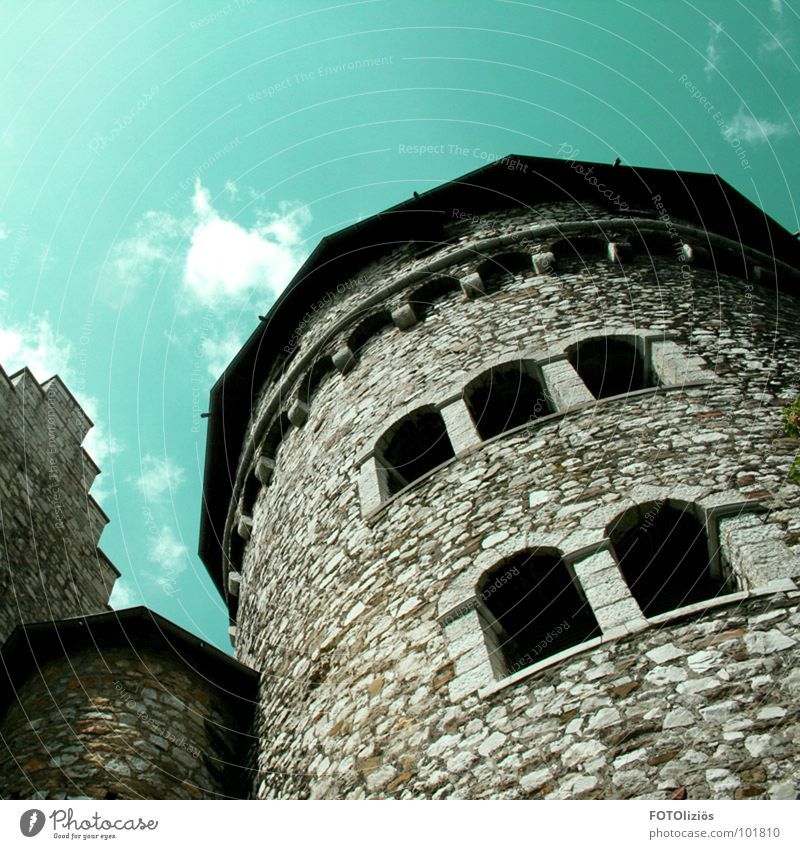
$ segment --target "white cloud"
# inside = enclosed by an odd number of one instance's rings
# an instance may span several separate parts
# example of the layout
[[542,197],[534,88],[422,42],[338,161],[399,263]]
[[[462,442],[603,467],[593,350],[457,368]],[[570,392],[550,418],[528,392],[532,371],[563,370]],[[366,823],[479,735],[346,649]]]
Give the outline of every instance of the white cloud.
[[[116,242],[100,273],[101,289],[116,296],[160,279],[171,271],[180,271],[184,292],[189,296],[187,305],[222,310],[239,310],[250,296],[272,298],[282,290],[301,263],[305,254],[304,231],[312,218],[307,206],[282,201],[276,210],[256,209],[254,225],[246,226],[225,216],[214,207],[210,193],[197,178],[195,182],[190,213],[181,217],[165,212],[150,210],[135,223],[133,235]],[[236,182],[227,181],[224,188],[231,200],[239,194]]]
[[174,530],[169,526],[163,526],[153,539],[150,547],[149,560],[158,565],[158,569],[154,574],[148,573],[148,576],[154,578],[156,584],[163,590],[169,594],[176,594],[175,581],[181,573],[185,571],[188,563],[188,549],[178,538]]
[[[210,193],[198,178],[195,182],[189,211],[184,215],[152,210],[145,213],[133,227],[133,233],[114,245],[100,273],[101,290],[115,301],[146,285],[153,287],[165,277],[180,287],[181,310],[206,309],[214,314],[215,336],[202,340],[201,347],[210,376],[217,377],[239,349],[243,340],[238,334],[224,330],[233,315],[238,316],[251,297],[264,309],[282,291],[302,262],[306,253],[305,232],[312,215],[306,206],[293,202],[278,203],[277,210],[259,207],[260,197],[246,190],[253,203],[253,226],[246,226],[227,217],[215,207]],[[224,183],[224,195],[233,200],[241,190],[233,180]]]
[[260,211],[253,228],[247,228],[234,221],[222,217],[213,207],[209,193],[197,179],[192,207],[196,218],[184,269],[184,283],[189,293],[200,305],[211,308],[240,306],[245,299],[257,293],[265,297],[275,297],[283,288],[302,262],[304,243],[302,232],[312,218],[306,206],[285,203],[280,205],[278,212]]
[[55,374],[60,374],[66,382],[64,375],[70,373],[71,346],[68,340],[58,335],[51,326],[48,318],[44,317],[29,327],[16,326],[11,323],[0,327],[0,362],[8,374],[27,366],[38,380],[42,382]]
[[122,576],[115,584],[109,603],[115,609],[144,604],[143,591],[150,592],[153,587],[168,595],[175,596],[179,590],[177,581],[189,564],[189,551],[171,526],[165,525],[154,531],[150,538],[147,555],[150,563],[155,564],[155,568],[147,568],[132,577]]
[[53,253],[51,244],[47,243],[42,247],[37,260],[40,274],[44,274],[57,265],[57,257]]
[[145,500],[149,502],[161,500],[166,496],[171,494],[181,485],[185,476],[183,470],[167,457],[157,457],[150,455],[144,455],[141,464],[141,472],[135,483]]
[[27,366],[40,383],[57,374],[63,380],[94,424],[84,441],[83,446],[92,458],[106,474],[98,476],[91,491],[96,500],[102,501],[111,494],[108,484],[113,460],[122,449],[122,445],[107,429],[102,419],[100,405],[96,398],[82,392],[83,379],[72,366],[72,348],[68,340],[56,332],[46,316],[28,326],[21,326],[10,323],[0,326],[0,363],[8,374]]
[[744,107],[740,106],[739,110],[730,123],[723,131],[724,137],[730,141],[736,139],[744,143],[752,143],[767,142],[772,138],[786,135],[790,130],[789,125],[773,122],[766,119],[759,119],[745,111]]
[[244,340],[238,333],[232,331],[217,338],[207,337],[202,340],[201,348],[206,360],[209,376],[215,379],[219,377],[229,363],[242,347]]
[[178,253],[181,239],[188,235],[186,223],[167,213],[149,210],[136,222],[133,235],[114,243],[100,274],[100,284],[103,291],[115,298],[141,286],[155,283],[165,274],[171,263],[182,259]]
[[8,238],[9,232],[5,224],[0,221],[0,240],[4,240]]
[[759,57],[763,59],[778,50],[785,50],[789,40],[786,33],[770,32],[769,36],[762,41],[759,45]]
[[115,582],[113,590],[109,600],[110,606],[114,609],[119,609],[141,605],[143,602],[139,588],[130,585],[129,580],[126,576],[122,576]]
[[784,5],[782,0],[771,0],[770,8],[775,18],[776,29],[774,31],[769,29],[768,23],[763,24],[767,31],[767,35],[760,41],[758,53],[760,59],[766,59],[779,50],[786,52],[786,48],[789,47],[793,40],[791,30],[783,25],[783,17]]
[[707,44],[705,53],[706,63],[704,69],[708,75],[713,71],[717,70],[717,66],[721,57],[721,51],[719,46],[719,42],[723,29],[722,24],[718,22],[709,22],[709,38]]

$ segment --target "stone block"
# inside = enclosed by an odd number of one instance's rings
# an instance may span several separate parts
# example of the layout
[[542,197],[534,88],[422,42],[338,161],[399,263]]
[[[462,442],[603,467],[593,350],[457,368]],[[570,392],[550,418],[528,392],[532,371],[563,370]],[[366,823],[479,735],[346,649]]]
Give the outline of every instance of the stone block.
[[651,365],[658,379],[659,383],[665,386],[680,386],[686,383],[702,380],[710,380],[714,378],[714,374],[703,366],[702,361],[695,357],[688,357],[684,352],[684,347],[671,340],[654,340],[650,346],[651,360]]
[[245,540],[250,539],[253,527],[253,520],[251,516],[241,515],[237,524],[237,532],[240,537]]
[[681,707],[677,707],[669,712],[664,718],[663,723],[663,729],[666,730],[691,726],[696,724],[697,720],[693,714],[685,708]]
[[610,262],[620,264],[632,258],[633,252],[630,244],[626,242],[609,242],[607,249],[607,257]]
[[260,456],[256,461],[254,471],[255,476],[262,485],[268,485],[275,471],[275,461],[266,457]]
[[543,252],[532,255],[531,260],[535,273],[539,275],[554,273],[556,266],[556,260],[555,255],[551,252]]
[[363,462],[359,470],[358,487],[362,514],[367,515],[379,507],[390,495],[387,473],[383,463],[375,456],[371,456]]
[[343,375],[348,373],[356,365],[356,358],[353,352],[349,346],[344,345],[335,352],[332,356],[333,363],[337,370]]
[[228,579],[227,583],[229,596],[238,597],[241,583],[241,574],[237,571],[230,571],[228,574]]
[[456,456],[464,456],[482,444],[482,440],[473,421],[465,402],[462,398],[458,398],[454,401],[442,407],[440,411]]
[[483,281],[478,273],[471,273],[464,276],[460,279],[460,284],[465,296],[471,299],[485,295],[485,287]]
[[297,427],[301,427],[307,420],[309,413],[309,405],[298,399],[293,402],[288,411],[287,416],[291,424]]
[[410,304],[403,304],[391,310],[391,318],[397,328],[401,330],[406,330],[415,325],[418,320],[412,305]]
[[568,361],[565,359],[541,365],[541,371],[545,384],[546,394],[552,399],[557,411],[562,412],[578,406],[594,402],[594,397]]

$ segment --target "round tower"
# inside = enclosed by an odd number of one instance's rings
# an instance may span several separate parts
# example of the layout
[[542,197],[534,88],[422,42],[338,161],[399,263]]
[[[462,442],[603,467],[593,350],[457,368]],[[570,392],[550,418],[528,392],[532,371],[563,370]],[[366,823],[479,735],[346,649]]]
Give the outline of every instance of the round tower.
[[4,748],[0,761],[0,786],[4,798],[189,799],[246,797],[252,742],[249,736],[257,674],[147,608],[139,607],[79,617],[18,625],[0,651],[0,739]]
[[797,577],[800,573],[800,489],[786,478],[798,445],[781,433],[780,412],[800,392],[799,248],[789,234],[717,177],[511,156],[327,238],[318,247],[212,391],[201,552],[230,609],[237,658],[262,672],[256,732],[261,739],[253,797],[658,798],[795,798],[797,762]]

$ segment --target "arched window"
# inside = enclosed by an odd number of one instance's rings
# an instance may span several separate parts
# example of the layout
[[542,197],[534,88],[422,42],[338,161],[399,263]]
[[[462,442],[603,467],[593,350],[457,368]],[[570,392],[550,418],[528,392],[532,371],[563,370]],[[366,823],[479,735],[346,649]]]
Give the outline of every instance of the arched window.
[[309,404],[322,383],[325,379],[336,371],[331,355],[325,355],[314,362],[310,370],[308,371],[301,384],[298,391],[298,397],[304,403]]
[[576,236],[572,238],[565,238],[553,244],[550,249],[556,259],[566,261],[577,260],[584,264],[587,260],[607,259],[608,254],[608,239],[596,236]]
[[506,431],[552,413],[553,409],[542,387],[542,382],[531,374],[525,361],[516,361],[491,368],[470,383],[464,390],[465,401],[482,439],[488,439]]
[[436,302],[454,293],[462,291],[458,280],[451,277],[439,277],[428,281],[416,289],[411,295],[409,300],[418,319],[422,320],[429,315]]
[[710,554],[708,540],[704,527],[687,506],[676,507],[667,502],[652,502],[628,510],[618,518],[608,532],[622,575],[645,616],[652,616],[712,598],[730,591],[728,585]]
[[382,439],[378,449],[388,476],[389,494],[394,494],[435,467],[453,457],[454,453],[443,419],[438,410],[429,407],[415,411],[393,427]]
[[748,263],[742,245],[737,249],[731,249],[715,246],[710,253],[705,254],[706,259],[705,263],[707,268],[713,268],[717,274],[724,274],[744,279],[748,279]]
[[359,323],[350,336],[347,341],[348,346],[353,353],[357,355],[361,350],[372,338],[388,328],[393,328],[394,326],[390,311],[385,309],[374,312]]
[[599,336],[584,340],[572,346],[567,353],[569,361],[594,397],[599,399],[656,386],[651,370],[647,368],[641,349],[641,341],[635,338],[620,336]]
[[512,279],[516,275],[527,273],[532,273],[532,261],[530,255],[519,252],[509,252],[492,257],[481,264],[477,270],[487,292],[496,290]]
[[478,609],[495,673],[501,677],[600,635],[600,629],[592,611],[570,569],[561,559],[557,551],[524,551],[505,560],[485,573],[476,586]]
[[289,429],[290,425],[286,412],[282,412],[272,422],[264,438],[262,445],[261,452],[264,457],[275,460],[280,445],[287,430]]
[[644,257],[652,258],[662,256],[670,257],[677,261],[682,247],[682,238],[674,237],[666,232],[640,232],[631,239],[633,250]]

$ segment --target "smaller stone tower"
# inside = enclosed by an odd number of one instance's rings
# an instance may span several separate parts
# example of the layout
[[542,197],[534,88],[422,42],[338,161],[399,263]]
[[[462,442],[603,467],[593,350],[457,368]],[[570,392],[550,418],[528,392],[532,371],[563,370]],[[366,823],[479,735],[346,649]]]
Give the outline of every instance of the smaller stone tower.
[[18,623],[46,618],[55,619],[108,610],[108,600],[119,573],[97,545],[108,518],[88,491],[100,470],[81,445],[93,423],[57,375],[40,384],[27,367],[8,377],[0,366],[0,520],[4,538],[0,550],[0,646]]

